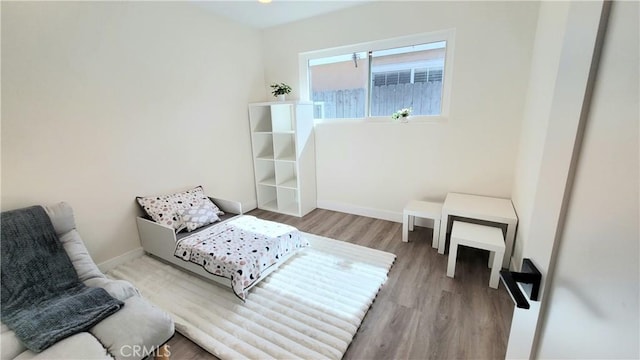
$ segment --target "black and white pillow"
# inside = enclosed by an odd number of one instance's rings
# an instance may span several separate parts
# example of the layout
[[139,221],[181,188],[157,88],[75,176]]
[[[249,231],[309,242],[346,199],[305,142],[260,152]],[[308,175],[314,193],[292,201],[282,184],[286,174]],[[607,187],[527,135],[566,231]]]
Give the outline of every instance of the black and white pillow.
[[219,210],[211,201],[202,201],[201,203],[195,206],[185,209],[177,210],[188,232],[195,230],[201,227],[215,222],[220,220],[217,214]]
[[224,215],[224,212],[220,211],[218,207],[205,195],[202,186],[199,186],[183,192],[166,195],[143,197],[136,197],[138,203],[152,220],[160,224],[174,228],[178,232],[183,230],[186,226],[179,211],[188,209],[206,202],[212,207],[217,215]]

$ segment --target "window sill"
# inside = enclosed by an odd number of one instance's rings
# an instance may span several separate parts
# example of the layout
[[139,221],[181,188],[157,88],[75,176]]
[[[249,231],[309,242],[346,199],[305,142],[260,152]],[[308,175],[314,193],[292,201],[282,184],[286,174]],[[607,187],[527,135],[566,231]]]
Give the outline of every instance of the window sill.
[[377,117],[353,118],[341,118],[319,119],[314,119],[314,124],[334,124],[338,123],[353,124],[381,124],[400,125],[423,124],[443,124],[448,122],[448,117],[444,116],[411,116],[407,122],[402,122],[398,120],[394,120],[389,117]]

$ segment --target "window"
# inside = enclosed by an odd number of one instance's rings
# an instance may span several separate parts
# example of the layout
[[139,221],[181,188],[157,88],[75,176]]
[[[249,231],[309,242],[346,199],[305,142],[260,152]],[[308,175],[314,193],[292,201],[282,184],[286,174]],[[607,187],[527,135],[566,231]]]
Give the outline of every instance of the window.
[[309,60],[309,74],[311,86],[311,99],[314,103],[314,118],[361,118],[365,116],[365,108],[366,90],[369,73],[367,54],[362,52]]
[[412,107],[412,116],[446,116],[448,112],[448,96],[450,85],[453,30],[438,33],[414,36],[406,38],[382,41],[334,49],[301,54],[301,78],[308,81],[300,87],[307,90],[308,94],[303,91],[301,95],[314,102],[314,117],[319,119],[380,117],[387,118],[398,109]]

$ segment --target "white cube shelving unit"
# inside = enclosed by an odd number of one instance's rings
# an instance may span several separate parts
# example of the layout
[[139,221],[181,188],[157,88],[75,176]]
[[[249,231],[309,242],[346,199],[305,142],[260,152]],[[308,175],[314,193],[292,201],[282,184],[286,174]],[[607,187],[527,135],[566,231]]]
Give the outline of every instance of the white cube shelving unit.
[[295,216],[304,216],[316,207],[315,143],[313,133],[313,104],[293,101],[275,102],[255,103],[249,105],[249,115],[258,208]]

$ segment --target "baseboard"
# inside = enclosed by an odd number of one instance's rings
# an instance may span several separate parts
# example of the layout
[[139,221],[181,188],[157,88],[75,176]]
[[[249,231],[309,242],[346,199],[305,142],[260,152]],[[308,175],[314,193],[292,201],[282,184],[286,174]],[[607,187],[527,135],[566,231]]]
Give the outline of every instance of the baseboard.
[[372,208],[358,206],[351,204],[327,201],[317,201],[317,207],[323,209],[347,213],[362,216],[370,217],[385,220],[402,223],[402,213],[393,212],[391,211]]
[[99,264],[97,264],[98,268],[104,273],[109,271],[117,266],[130,260],[138,257],[143,255],[144,251],[142,247],[137,248],[132,250],[128,252],[106,261]]
[[[402,212],[397,212],[366,207],[343,203],[328,201],[317,201],[317,207],[323,209],[347,213],[356,215],[369,217],[384,220],[402,223]],[[415,218],[415,225],[417,226],[433,228],[433,221],[428,219]]]

